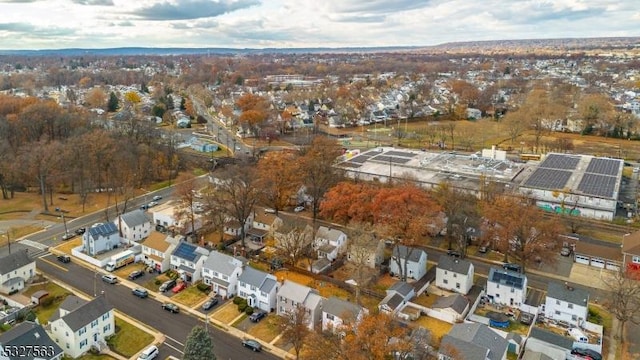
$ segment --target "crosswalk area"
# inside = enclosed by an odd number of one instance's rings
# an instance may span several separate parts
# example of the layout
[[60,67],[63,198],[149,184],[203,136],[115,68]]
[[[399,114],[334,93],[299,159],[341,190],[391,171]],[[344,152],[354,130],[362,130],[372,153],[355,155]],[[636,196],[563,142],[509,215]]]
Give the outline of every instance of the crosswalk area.
[[29,249],[29,255],[33,258],[44,256],[48,254],[49,254],[49,246],[28,239],[24,239],[17,242],[21,244],[22,245],[27,246],[31,248],[33,248],[33,250]]

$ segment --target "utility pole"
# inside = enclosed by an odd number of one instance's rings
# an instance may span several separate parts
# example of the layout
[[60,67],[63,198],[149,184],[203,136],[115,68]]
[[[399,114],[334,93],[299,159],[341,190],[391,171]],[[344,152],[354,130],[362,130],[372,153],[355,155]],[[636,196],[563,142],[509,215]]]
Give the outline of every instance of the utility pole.
[[5,235],[7,237],[8,251],[10,255],[11,253],[11,249],[10,245],[11,245],[10,235],[11,229],[9,228],[2,234]]

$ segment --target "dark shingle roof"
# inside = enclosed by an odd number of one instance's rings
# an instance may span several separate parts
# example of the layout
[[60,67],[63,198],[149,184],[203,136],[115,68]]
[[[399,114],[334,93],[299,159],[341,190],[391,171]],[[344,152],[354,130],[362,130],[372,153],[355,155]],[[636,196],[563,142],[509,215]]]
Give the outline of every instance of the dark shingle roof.
[[0,274],[6,274],[17,269],[26,265],[34,261],[34,260],[29,257],[27,251],[20,251],[9,254],[0,259]]
[[433,305],[433,308],[450,308],[457,312],[458,314],[462,314],[469,304],[467,299],[459,294],[455,294],[457,295],[452,295],[444,297],[440,297]]
[[439,259],[437,267],[441,269],[453,272],[460,274],[467,275],[471,266],[471,262],[461,259],[455,258],[451,256],[446,255],[442,255]]
[[125,223],[128,227],[132,227],[140,225],[150,222],[149,218],[147,216],[143,210],[138,209],[121,215],[121,219],[123,223]]
[[454,324],[449,333],[448,336],[454,337],[466,342],[474,344],[488,349],[489,350],[486,356],[487,359],[492,360],[501,360],[506,352],[507,350],[508,344],[507,340],[502,337],[485,325],[476,323],[469,324]]
[[442,339],[439,352],[444,355],[458,359],[458,358],[466,360],[486,360],[488,350],[486,347],[462,340],[446,334]]
[[100,296],[83,305],[61,318],[74,332],[87,325],[101,316],[113,309],[112,305],[108,303],[105,296]]
[[407,283],[403,281],[398,281],[392,285],[387,291],[394,291],[401,295],[402,297],[406,297],[413,289],[413,287]]
[[529,338],[534,338],[547,343],[569,350],[573,349],[573,340],[567,337],[537,327],[533,327],[530,332]]
[[548,285],[547,296],[552,298],[574,304],[584,306],[588,306],[589,294],[586,290],[566,285],[561,284],[556,282],[550,282]]
[[[38,357],[38,359],[53,359],[63,353],[63,350],[51,339],[42,326],[33,322],[25,321],[15,326],[6,332],[0,335],[0,345],[5,346],[28,346],[46,349],[49,354],[51,349],[54,356],[44,357]],[[19,359],[32,360],[37,359],[33,356],[34,352],[30,352],[29,356],[23,356]]]
[[354,303],[331,296],[323,304],[323,311],[329,314],[336,316],[345,320],[355,320],[360,312],[363,310],[362,307]]
[[414,262],[418,262],[421,256],[424,251],[420,249],[408,247],[403,245],[398,245],[393,248],[393,256],[399,257],[400,259],[404,259],[408,258],[409,261]]

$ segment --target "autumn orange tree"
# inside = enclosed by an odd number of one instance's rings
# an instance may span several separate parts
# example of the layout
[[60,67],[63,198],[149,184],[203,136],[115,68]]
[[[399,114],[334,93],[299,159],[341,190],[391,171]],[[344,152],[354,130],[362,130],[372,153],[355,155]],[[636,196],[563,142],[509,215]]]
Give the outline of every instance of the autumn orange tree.
[[324,199],[320,205],[320,215],[323,217],[342,224],[346,224],[350,222],[356,222],[370,224],[374,224],[374,215],[371,208],[373,199],[378,192],[379,188],[377,185],[363,182],[343,181],[331,188],[326,194]]
[[439,204],[447,219],[446,226],[446,235],[448,242],[448,249],[452,249],[452,243],[455,239],[458,245],[458,248],[464,256],[466,254],[467,242],[467,228],[476,226],[479,222],[480,217],[477,197],[465,190],[459,189],[449,182],[443,182],[438,185],[433,193],[435,200]]
[[482,211],[484,216],[483,230],[487,237],[495,242],[496,248],[504,253],[506,263],[510,254],[522,265],[523,272],[527,266],[535,264],[553,265],[555,261],[559,242],[558,235],[565,233],[563,227],[556,218],[545,217],[543,210],[539,208],[529,199],[523,196],[509,195],[500,195],[491,203],[484,203]]
[[267,119],[268,113],[268,102],[264,97],[250,93],[246,93],[236,100],[236,104],[242,112],[239,118],[239,122],[244,128],[255,129],[260,124]]
[[288,205],[291,197],[299,188],[301,183],[298,168],[298,160],[296,155],[292,153],[280,152],[269,152],[259,160],[257,167],[258,181],[261,189],[260,196],[262,201],[276,211],[276,215]]

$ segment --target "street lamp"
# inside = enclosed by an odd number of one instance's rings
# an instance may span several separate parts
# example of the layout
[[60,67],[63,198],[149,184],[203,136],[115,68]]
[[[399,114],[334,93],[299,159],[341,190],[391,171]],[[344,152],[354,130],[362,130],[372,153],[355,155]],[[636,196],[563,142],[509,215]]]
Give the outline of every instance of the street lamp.
[[63,221],[65,233],[66,236],[68,233],[68,231],[66,222],[64,214],[64,210],[60,208],[56,208],[55,210],[61,214],[61,217]]
[[11,250],[10,243],[11,245],[10,236],[11,229],[6,229],[2,234],[4,237],[5,235],[7,239],[8,249],[9,254],[11,254]]

